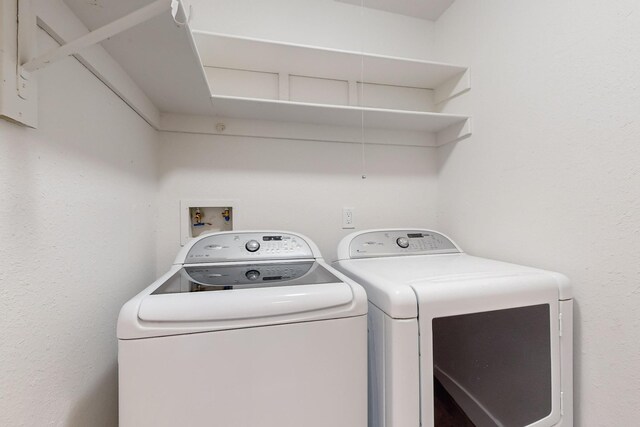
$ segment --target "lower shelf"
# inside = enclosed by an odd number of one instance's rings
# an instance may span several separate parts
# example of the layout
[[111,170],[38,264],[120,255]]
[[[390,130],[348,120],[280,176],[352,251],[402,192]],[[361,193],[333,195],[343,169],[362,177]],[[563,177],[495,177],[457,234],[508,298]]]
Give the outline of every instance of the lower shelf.
[[469,116],[424,112],[373,108],[352,106],[317,104],[276,100],[222,96],[212,95],[213,111],[216,116],[228,118],[307,123],[325,125],[359,127],[363,124],[366,129],[389,129],[419,131],[437,133],[458,125],[463,125],[469,120]]
[[471,135],[471,117],[460,115],[336,105],[317,104],[298,102],[213,95],[211,99],[211,111],[205,115],[161,114],[159,130],[170,132],[180,132],[243,137],[353,143],[362,143],[434,147],[461,140]]

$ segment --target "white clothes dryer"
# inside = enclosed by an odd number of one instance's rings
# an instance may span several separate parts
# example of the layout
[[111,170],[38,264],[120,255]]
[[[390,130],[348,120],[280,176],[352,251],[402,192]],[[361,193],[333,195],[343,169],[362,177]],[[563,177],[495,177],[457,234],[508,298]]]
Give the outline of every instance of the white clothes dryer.
[[367,364],[366,324],[367,302],[364,289],[326,264],[314,243],[302,235],[280,231],[212,233],[195,239],[183,248],[169,271],[123,306],[118,320],[119,400],[120,427],[200,426],[215,427],[365,427],[367,423]]
[[370,382],[369,425],[373,427],[431,427],[435,426],[520,427],[572,426],[572,294],[568,279],[562,274],[467,255],[449,238],[433,230],[390,229],[356,232],[346,237],[339,243],[337,268],[364,286],[369,299],[369,374]]

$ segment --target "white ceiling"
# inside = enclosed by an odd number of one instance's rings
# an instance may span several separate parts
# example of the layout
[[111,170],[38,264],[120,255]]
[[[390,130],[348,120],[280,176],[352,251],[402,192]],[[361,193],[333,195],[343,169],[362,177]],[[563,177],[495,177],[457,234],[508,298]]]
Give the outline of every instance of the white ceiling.
[[360,6],[363,2],[365,7],[413,17],[423,19],[434,21],[438,19],[455,0],[335,0],[341,2]]

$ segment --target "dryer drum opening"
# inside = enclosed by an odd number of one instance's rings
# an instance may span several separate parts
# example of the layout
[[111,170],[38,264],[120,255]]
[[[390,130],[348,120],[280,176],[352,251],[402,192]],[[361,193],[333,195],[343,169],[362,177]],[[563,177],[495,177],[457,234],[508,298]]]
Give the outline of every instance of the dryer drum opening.
[[[434,382],[434,401],[438,400],[437,391],[448,393],[462,411],[477,427],[520,427],[529,425],[549,415],[552,408],[552,381],[550,330],[550,309],[548,303],[530,306],[436,318],[432,321],[433,333]],[[443,419],[438,420],[437,411],[435,426],[443,426]],[[438,381],[443,389],[438,390]]]

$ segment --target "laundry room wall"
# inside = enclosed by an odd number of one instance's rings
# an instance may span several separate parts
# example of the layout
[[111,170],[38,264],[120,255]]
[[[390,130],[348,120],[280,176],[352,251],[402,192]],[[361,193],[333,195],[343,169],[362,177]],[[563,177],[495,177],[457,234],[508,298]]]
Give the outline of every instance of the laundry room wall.
[[327,260],[334,260],[337,242],[350,231],[341,228],[343,207],[355,207],[354,216],[357,229],[398,226],[404,224],[432,226],[435,221],[435,188],[434,149],[420,147],[369,145],[365,148],[367,178],[361,178],[362,148],[357,144],[247,138],[221,136],[163,133],[161,137],[161,169],[158,236],[158,270],[163,273],[172,262],[180,246],[180,199],[234,200],[234,229],[282,229],[296,231],[307,235],[316,242]]
[[392,56],[429,59],[433,53],[434,22],[339,2],[334,0],[269,0],[265,1],[245,0],[188,0],[186,4],[191,4],[193,11],[190,22],[191,27],[197,30],[306,45],[354,51],[362,51]]
[[[61,426],[76,427],[117,425],[116,319],[121,305],[155,278],[155,249],[157,133],[124,103],[73,58],[67,58],[38,72],[40,121],[38,129],[30,129],[0,120],[0,241],[0,328],[2,335],[0,350],[0,426]],[[40,49],[49,49],[56,45],[42,31],[39,36]]]
[[[236,200],[234,219],[235,229],[273,228],[294,230],[306,234],[318,243],[326,259],[334,259],[337,244],[341,237],[352,231],[341,229],[342,207],[354,207],[356,229],[405,225],[433,226],[435,218],[435,149],[426,147],[366,145],[364,152],[367,179],[362,179],[363,152],[360,144],[171,133],[162,133],[158,244],[158,272],[165,272],[180,247],[180,199]],[[272,0],[264,3],[247,0],[192,0],[192,29],[332,48],[428,59],[433,53],[433,22],[327,0]],[[402,143],[402,138],[396,138],[395,143]]]
[[563,272],[572,279],[576,300],[575,325],[575,394],[576,426],[637,426],[640,412],[637,402],[640,394],[640,280],[640,84],[640,5],[636,0],[604,1],[491,1],[457,0],[436,24],[436,43],[440,59],[471,65],[473,91],[451,103],[452,109],[473,114],[474,135],[468,140],[439,148],[438,225],[470,253]]

